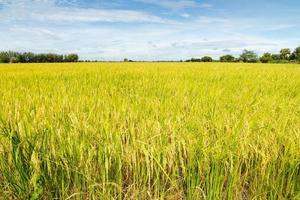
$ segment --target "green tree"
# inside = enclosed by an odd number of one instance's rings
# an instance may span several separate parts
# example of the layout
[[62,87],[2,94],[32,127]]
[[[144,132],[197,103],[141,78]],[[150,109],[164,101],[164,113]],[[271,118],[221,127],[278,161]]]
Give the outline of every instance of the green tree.
[[22,62],[29,63],[31,63],[35,61],[35,55],[33,53],[29,52],[25,52],[24,54],[23,52],[22,58]]
[[39,54],[35,54],[30,52],[21,53],[17,52],[8,51],[6,52],[0,52],[0,62],[5,63],[14,63],[18,62],[23,63],[44,63],[51,62],[49,63],[58,62],[77,62],[79,58],[77,54],[73,54],[65,55],[65,56],[57,54],[49,53],[45,54],[43,53]]
[[242,54],[241,53],[239,60],[240,58],[240,61],[248,63],[254,63],[258,62],[258,58],[257,54],[253,51],[248,50],[244,50]]
[[194,62],[201,62],[201,58],[193,58],[189,61]]
[[291,54],[291,50],[288,48],[284,48],[280,50],[280,58],[284,60],[289,60],[289,58]]
[[9,63],[10,62],[10,58],[8,54],[8,52],[0,52],[0,63]]
[[201,61],[204,62],[212,62],[213,61],[212,57],[208,56],[205,56],[201,58]]
[[272,61],[275,62],[280,62],[281,59],[280,54],[272,54]]
[[231,55],[225,55],[220,57],[220,62],[234,62],[235,61],[235,57]]
[[291,55],[290,58],[290,60],[295,60],[299,62],[300,62],[300,47],[297,47]]
[[272,62],[273,58],[272,60],[272,54],[270,53],[264,53],[263,56],[260,57],[260,61],[263,63],[268,63]]
[[79,56],[76,54],[67,54],[69,55],[65,55],[64,58],[64,62],[78,62]]
[[20,62],[20,60],[21,54],[17,52],[9,51],[7,52],[1,52],[0,55],[0,62],[5,63],[15,63]]
[[18,63],[19,61],[17,57],[11,57],[9,62],[12,63]]

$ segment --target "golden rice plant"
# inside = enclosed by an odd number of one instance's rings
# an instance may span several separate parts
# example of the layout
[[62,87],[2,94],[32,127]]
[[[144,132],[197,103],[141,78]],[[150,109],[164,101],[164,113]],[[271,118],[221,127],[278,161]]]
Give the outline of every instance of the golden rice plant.
[[0,65],[0,197],[6,199],[171,199],[300,199],[300,65],[234,64],[211,63],[209,64],[189,63],[70,63],[68,64],[17,64]]

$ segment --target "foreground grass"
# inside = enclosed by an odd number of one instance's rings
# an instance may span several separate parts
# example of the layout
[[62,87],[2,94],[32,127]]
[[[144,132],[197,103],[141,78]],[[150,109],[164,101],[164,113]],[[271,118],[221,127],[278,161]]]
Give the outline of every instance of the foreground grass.
[[29,199],[195,199],[300,199],[300,65],[223,64],[163,63],[95,63],[81,64],[45,64],[1,65],[0,73],[0,198]]

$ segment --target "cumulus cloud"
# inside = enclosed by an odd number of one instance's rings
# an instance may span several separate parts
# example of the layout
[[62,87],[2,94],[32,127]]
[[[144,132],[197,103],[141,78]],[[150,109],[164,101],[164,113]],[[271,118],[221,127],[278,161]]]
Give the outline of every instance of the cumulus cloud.
[[[58,21],[65,22],[63,21],[76,22],[144,22],[163,23],[163,21],[160,17],[143,12],[139,11],[127,10],[105,9],[78,8],[74,7],[63,7],[57,6],[61,4],[65,5],[66,4],[65,0],[58,2],[51,0],[17,0],[13,2],[6,0],[0,0],[5,7],[1,13],[0,19],[8,21],[17,20],[47,21]],[[75,4],[75,0],[67,2],[69,4]]]
[[193,0],[176,0],[178,1],[170,0],[135,0],[133,1],[140,2],[147,4],[150,4],[162,7],[169,9],[173,9],[175,10],[189,8],[212,8],[213,6],[212,4],[204,3],[198,3],[197,1]]
[[77,27],[69,28],[59,27],[29,28],[22,26],[7,29],[6,33],[0,32],[0,37],[3,38],[2,47],[13,50],[28,50],[38,52],[46,51],[63,53],[72,52],[79,53],[82,59],[117,60],[121,60],[126,57],[136,60],[172,60],[185,59],[205,55],[211,55],[216,58],[220,55],[224,54],[223,48],[233,54],[238,54],[245,48],[262,51],[267,50],[278,49],[282,43],[271,41],[267,41],[263,38],[255,37],[250,37],[246,35],[240,35],[238,36],[224,33],[216,34],[212,37],[209,31],[201,32],[203,36],[209,39],[204,40],[192,34],[190,36],[182,37],[182,28],[177,25],[164,25],[168,27],[163,28],[159,25],[150,27],[146,26],[139,26],[124,30],[120,27],[87,27],[83,29]]
[[190,16],[190,14],[186,13],[184,13],[180,15],[182,16],[180,17],[189,18]]
[[60,8],[53,12],[38,12],[31,14],[32,19],[45,20],[63,21],[80,22],[133,22],[146,22],[163,23],[164,21],[159,17],[151,15],[146,13],[134,11],[124,10],[117,10],[83,9],[79,9],[75,8],[69,9],[70,8],[64,9]]

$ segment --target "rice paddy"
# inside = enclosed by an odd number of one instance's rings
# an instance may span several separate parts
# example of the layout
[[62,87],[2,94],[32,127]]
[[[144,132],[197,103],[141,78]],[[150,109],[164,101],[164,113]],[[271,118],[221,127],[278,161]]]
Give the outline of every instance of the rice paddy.
[[171,199],[300,199],[300,65],[281,64],[164,63],[69,63],[67,64],[20,64],[0,65],[0,199]]

